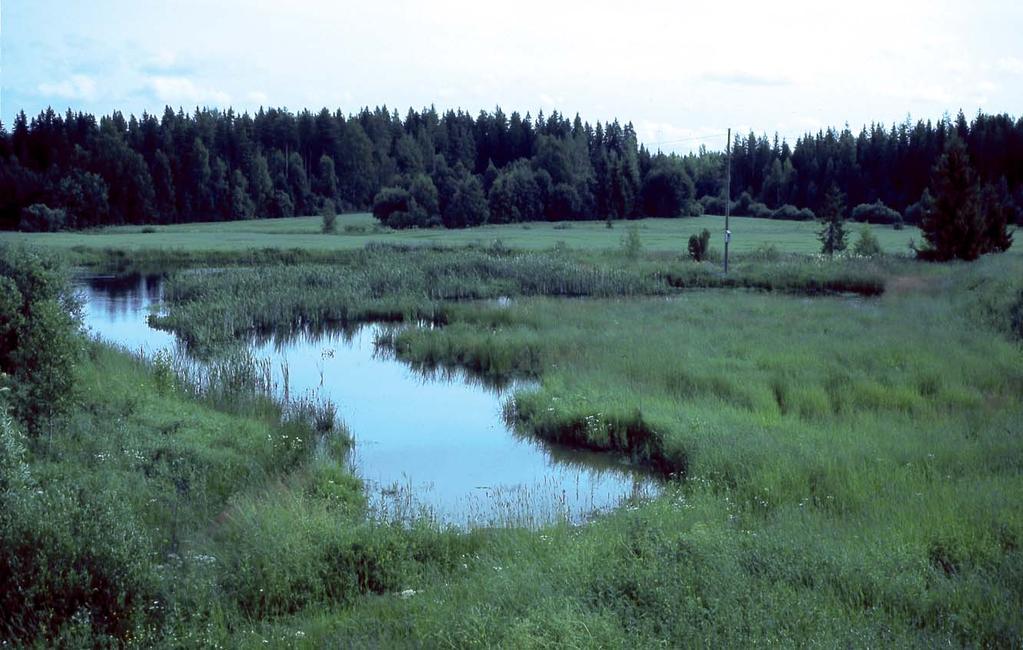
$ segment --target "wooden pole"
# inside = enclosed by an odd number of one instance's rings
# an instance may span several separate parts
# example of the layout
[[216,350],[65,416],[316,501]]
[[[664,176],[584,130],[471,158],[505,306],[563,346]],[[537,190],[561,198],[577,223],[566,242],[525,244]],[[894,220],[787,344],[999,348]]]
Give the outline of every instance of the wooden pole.
[[730,172],[731,148],[730,144],[731,140],[730,134],[731,130],[729,127],[727,136],[726,155],[726,177],[725,216],[724,254],[724,272],[728,273],[729,246],[731,234],[729,227],[730,209]]

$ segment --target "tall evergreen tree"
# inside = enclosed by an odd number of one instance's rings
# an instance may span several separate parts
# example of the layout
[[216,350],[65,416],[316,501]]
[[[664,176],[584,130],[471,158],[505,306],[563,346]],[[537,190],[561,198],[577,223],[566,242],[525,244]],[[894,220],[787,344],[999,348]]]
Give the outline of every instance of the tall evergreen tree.
[[845,214],[846,209],[845,202],[845,196],[838,188],[837,184],[832,184],[825,195],[824,202],[819,211],[819,216],[821,228],[818,232],[818,237],[822,244],[821,252],[828,255],[833,255],[846,249]]
[[988,250],[986,226],[980,198],[980,192],[975,173],[971,165],[965,143],[958,136],[947,139],[944,152],[933,169],[930,192],[933,197],[933,205],[923,216],[920,227],[929,247],[920,251],[921,256],[930,259],[945,260],[955,258],[967,260],[975,259]]

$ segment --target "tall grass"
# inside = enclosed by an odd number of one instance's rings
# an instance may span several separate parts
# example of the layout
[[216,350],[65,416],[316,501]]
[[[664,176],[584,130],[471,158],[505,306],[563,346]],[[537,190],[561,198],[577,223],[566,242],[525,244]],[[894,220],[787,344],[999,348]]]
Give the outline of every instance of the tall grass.
[[523,296],[618,297],[671,294],[688,287],[747,287],[798,293],[855,292],[873,296],[884,291],[883,261],[871,260],[846,260],[838,263],[788,256],[783,261],[736,263],[736,272],[726,277],[708,265],[676,261],[672,257],[650,256],[646,258],[550,253],[517,253],[498,248],[481,249],[409,248],[371,246],[334,265],[305,264],[229,269],[213,273],[178,273],[166,284],[167,313],[152,317],[153,324],[177,332],[195,349],[202,350],[220,346],[247,335],[265,333],[287,334],[306,327],[336,326],[368,320],[445,322],[451,302]]

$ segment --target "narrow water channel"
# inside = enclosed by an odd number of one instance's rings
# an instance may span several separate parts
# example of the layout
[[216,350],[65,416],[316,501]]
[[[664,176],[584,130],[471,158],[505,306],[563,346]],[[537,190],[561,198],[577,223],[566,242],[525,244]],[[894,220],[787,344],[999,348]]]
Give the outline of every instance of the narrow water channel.
[[[257,359],[269,359],[278,387],[288,386],[290,396],[312,395],[333,400],[356,440],[351,463],[367,485],[371,501],[380,512],[394,517],[417,513],[459,526],[516,525],[532,527],[559,520],[581,522],[593,513],[614,508],[628,500],[650,496],[658,491],[658,481],[605,455],[556,447],[512,431],[503,420],[502,407],[516,386],[497,389],[461,372],[426,376],[374,345],[384,325],[371,324],[346,333],[340,331],[249,341],[250,350]],[[97,337],[149,356],[163,350],[187,354],[173,335],[150,327],[145,318],[163,297],[160,277],[119,278],[98,276],[79,279],[77,286],[84,303],[84,325]]]

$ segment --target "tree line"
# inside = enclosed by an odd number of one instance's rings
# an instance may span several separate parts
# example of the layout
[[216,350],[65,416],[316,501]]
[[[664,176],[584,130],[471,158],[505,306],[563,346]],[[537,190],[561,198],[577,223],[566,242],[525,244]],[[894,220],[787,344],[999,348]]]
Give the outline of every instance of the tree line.
[[[616,122],[592,124],[554,112],[550,116],[485,111],[474,117],[464,111],[409,110],[404,117],[382,106],[352,114],[261,109],[254,114],[205,109],[187,113],[166,108],[161,118],[145,112],[141,117],[46,111],[31,119],[20,112],[9,132],[0,124],[0,228],[36,230],[76,229],[113,224],[151,224],[293,216],[327,211],[371,209],[382,222],[393,227],[432,226],[457,227],[536,220],[617,219],[723,213],[725,152],[702,149],[686,156],[654,152],[639,143],[633,125]],[[971,123],[960,113],[956,119],[866,127],[855,137],[848,128],[804,135],[792,146],[783,140],[752,134],[735,142],[731,152],[732,214],[808,220],[825,204],[826,189],[836,184],[863,220],[920,222],[922,196],[949,138],[961,139],[982,187],[997,194],[1016,221],[1023,201],[1023,119],[980,114]]]

